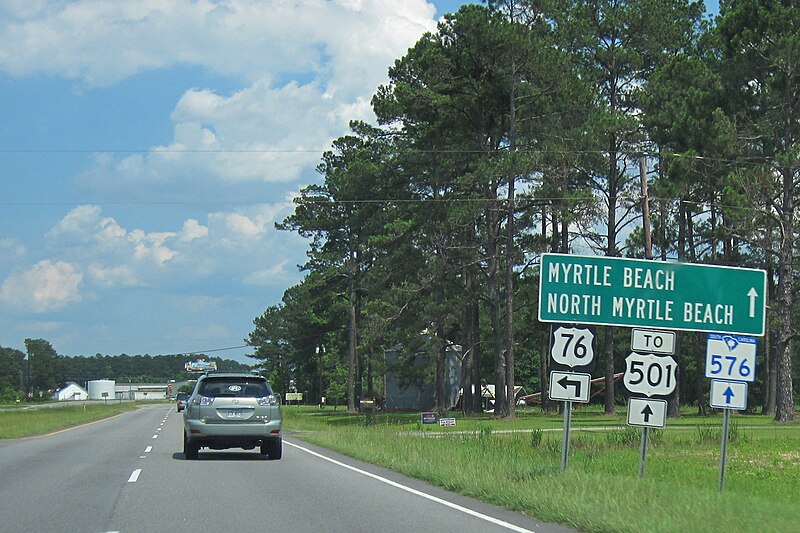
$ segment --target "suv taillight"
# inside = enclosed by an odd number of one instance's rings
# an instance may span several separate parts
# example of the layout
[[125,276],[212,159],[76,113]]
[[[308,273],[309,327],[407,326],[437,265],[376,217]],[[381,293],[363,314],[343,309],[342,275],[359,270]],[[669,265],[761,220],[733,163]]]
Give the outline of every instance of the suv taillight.
[[205,406],[209,406],[213,404],[215,397],[207,397],[198,395],[193,397],[191,401],[193,405]]
[[273,406],[279,405],[279,397],[276,395],[268,395],[270,396],[263,397],[258,399],[258,404],[262,406],[270,405]]

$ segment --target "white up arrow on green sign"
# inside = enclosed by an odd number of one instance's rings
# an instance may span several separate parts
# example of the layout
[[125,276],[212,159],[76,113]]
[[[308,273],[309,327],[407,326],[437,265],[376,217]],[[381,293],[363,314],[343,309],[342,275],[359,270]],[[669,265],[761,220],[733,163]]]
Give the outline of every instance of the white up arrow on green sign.
[[592,324],[728,333],[760,336],[764,334],[766,302],[766,274],[764,270],[731,267],[594,256],[543,254],[539,295],[539,320],[545,322]]

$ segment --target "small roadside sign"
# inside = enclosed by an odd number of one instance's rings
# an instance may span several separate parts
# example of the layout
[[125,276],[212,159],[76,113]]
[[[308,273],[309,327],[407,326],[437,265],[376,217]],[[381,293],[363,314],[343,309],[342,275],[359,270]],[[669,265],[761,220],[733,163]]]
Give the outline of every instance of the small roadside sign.
[[667,401],[654,399],[631,397],[628,403],[628,410],[627,421],[628,425],[635,426],[658,428],[662,428],[666,427],[666,423]]
[[745,410],[747,407],[747,396],[748,386],[746,382],[741,382],[718,380],[711,380],[710,405],[715,408],[731,409],[738,410]]
[[676,333],[672,331],[648,329],[633,328],[631,339],[631,350],[635,352],[658,354],[671,355],[675,354],[675,343]]
[[591,378],[590,374],[570,372],[551,371],[550,375],[549,390],[549,396],[551,400],[588,403],[590,394]]
[[437,416],[435,412],[423,412],[421,415],[421,420],[422,424],[435,424],[437,421]]
[[550,356],[553,363],[552,367],[556,370],[572,370],[591,371],[593,366],[596,338],[593,328],[587,326],[565,325],[552,325],[551,330]]
[[440,427],[452,427],[456,426],[456,419],[452,417],[448,417],[444,418],[440,418],[439,423]]
[[755,337],[713,333],[707,335],[707,353],[705,373],[706,377],[714,379],[753,382],[755,377],[756,354],[758,341]]
[[677,364],[671,356],[662,356],[632,352],[626,359],[626,368],[623,378],[623,383],[626,389],[634,394],[641,394],[649,397],[656,396],[666,397],[672,394],[675,390],[677,382]]

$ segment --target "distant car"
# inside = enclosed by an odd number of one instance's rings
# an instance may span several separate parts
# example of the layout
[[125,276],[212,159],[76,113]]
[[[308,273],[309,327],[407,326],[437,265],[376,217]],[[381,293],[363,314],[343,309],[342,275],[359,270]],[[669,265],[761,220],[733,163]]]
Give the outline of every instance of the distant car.
[[179,412],[184,410],[186,406],[188,398],[188,393],[184,392],[179,392],[176,397],[177,407],[177,411]]
[[210,373],[200,376],[184,412],[184,455],[186,459],[197,459],[200,448],[220,449],[235,448],[252,449],[259,447],[260,453],[272,460],[282,459],[282,418],[279,397],[274,394],[266,378],[257,374],[239,373]]

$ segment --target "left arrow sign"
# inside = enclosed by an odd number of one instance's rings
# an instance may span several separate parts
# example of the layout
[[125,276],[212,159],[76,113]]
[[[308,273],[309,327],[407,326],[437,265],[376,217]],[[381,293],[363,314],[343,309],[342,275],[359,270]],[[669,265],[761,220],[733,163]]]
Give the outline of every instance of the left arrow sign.
[[590,386],[591,378],[591,374],[556,371],[552,371],[550,375],[549,394],[550,399],[561,401],[572,401],[585,403],[589,401]]
[[564,376],[558,383],[562,388],[566,389],[570,386],[575,387],[575,397],[581,397],[581,380],[571,380],[568,376]]

